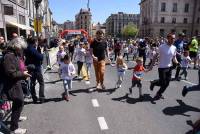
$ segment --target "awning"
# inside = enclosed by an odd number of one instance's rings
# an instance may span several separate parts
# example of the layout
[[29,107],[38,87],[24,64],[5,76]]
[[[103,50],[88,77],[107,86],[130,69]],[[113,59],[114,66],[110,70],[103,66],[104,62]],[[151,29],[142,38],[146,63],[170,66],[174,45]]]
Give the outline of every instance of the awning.
[[24,30],[35,30],[33,28],[25,25],[20,24],[13,22],[6,22],[6,23],[20,28]]

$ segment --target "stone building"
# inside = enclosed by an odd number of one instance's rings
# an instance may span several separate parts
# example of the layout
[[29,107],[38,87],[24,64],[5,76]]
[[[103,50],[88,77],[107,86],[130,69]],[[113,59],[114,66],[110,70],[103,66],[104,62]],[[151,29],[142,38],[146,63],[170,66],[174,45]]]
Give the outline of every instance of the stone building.
[[140,18],[139,16],[141,15],[137,14],[127,14],[122,12],[118,12],[118,14],[111,14],[106,20],[106,33],[107,35],[116,36],[121,35],[122,30],[124,26],[129,25],[127,24],[132,23],[135,24],[138,28],[139,24],[139,20]]
[[92,27],[91,23],[92,15],[89,9],[80,9],[80,11],[75,17],[75,25],[76,29],[83,29],[89,33],[87,34],[91,36],[92,32]]
[[162,36],[166,36],[167,33],[171,32],[176,33],[183,32],[188,36],[192,36],[196,35],[200,33],[200,0],[141,0],[140,7],[140,36],[149,36],[153,37]]

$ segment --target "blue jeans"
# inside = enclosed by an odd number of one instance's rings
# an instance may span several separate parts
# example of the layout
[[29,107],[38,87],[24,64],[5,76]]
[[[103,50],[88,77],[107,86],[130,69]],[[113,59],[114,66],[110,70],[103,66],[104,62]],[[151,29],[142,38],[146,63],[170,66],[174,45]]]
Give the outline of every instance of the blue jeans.
[[66,96],[67,95],[69,95],[68,89],[69,90],[73,89],[72,88],[72,80],[65,80],[67,79],[63,80],[63,84]]

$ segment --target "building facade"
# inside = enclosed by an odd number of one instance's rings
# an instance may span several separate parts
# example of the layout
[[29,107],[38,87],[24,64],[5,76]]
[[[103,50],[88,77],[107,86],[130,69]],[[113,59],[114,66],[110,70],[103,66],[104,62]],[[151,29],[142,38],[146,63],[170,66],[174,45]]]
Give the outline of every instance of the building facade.
[[75,17],[75,28],[78,29],[83,29],[89,33],[87,34],[91,36],[92,32],[92,27],[91,23],[92,15],[89,9],[80,9],[80,11]]
[[118,14],[111,14],[106,20],[106,33],[107,35],[116,36],[121,35],[122,31],[123,28],[130,23],[132,23],[136,25],[138,28],[139,24],[140,16],[139,14],[127,14],[122,12],[118,12]]
[[0,0],[0,34],[4,36],[6,40],[10,40],[12,37],[12,33],[17,33],[18,35],[26,37],[27,34],[30,34],[31,31],[34,31],[33,27],[31,27],[30,22],[31,24],[31,19],[33,19],[34,15],[30,12],[34,12],[33,0],[28,1],[24,0]]
[[142,0],[140,4],[140,15],[141,13],[140,20],[140,36],[148,36],[152,37],[165,36],[170,32],[175,33],[183,32],[188,36],[192,36],[200,34],[200,0]]
[[64,30],[70,29],[74,30],[72,29],[75,29],[75,23],[73,21],[67,20],[68,21],[64,22]]
[[101,30],[104,32],[104,35],[106,31],[106,27],[105,24],[96,23],[98,24],[93,24],[92,27],[92,37],[95,37],[96,33],[96,31]]

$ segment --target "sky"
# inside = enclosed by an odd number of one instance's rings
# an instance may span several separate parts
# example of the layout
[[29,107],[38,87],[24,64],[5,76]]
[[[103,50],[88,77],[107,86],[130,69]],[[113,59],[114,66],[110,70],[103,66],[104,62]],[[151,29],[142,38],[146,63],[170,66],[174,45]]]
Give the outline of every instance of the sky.
[[[90,0],[90,7],[92,14],[92,23],[96,23],[101,22],[99,23],[104,23],[108,17],[112,14],[120,12],[135,14],[139,13],[140,12],[140,8],[139,3],[141,0]],[[74,21],[75,19],[75,15],[79,12],[81,8],[87,9],[87,1],[89,0],[49,0],[49,4],[50,8],[53,13],[53,17],[56,22],[61,24],[62,23],[67,20]]]

